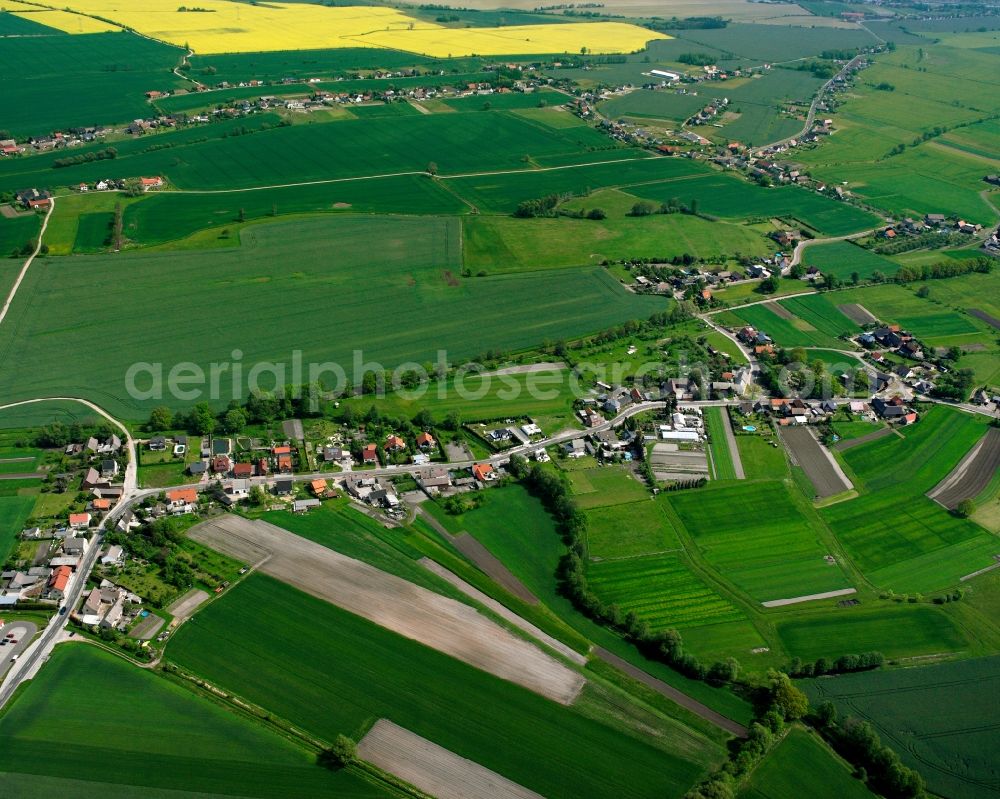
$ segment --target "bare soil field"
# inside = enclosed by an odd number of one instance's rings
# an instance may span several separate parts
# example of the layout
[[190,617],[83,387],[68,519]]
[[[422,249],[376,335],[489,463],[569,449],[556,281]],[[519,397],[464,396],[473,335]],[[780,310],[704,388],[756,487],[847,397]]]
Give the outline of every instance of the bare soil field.
[[968,309],[968,313],[986,323],[996,329],[1000,330],[1000,320],[981,310],[977,309]]
[[474,762],[458,755],[385,719],[379,719],[357,746],[358,757],[414,786],[424,793],[439,799],[543,799],[540,795]]
[[381,626],[560,703],[569,705],[576,699],[585,682],[584,677],[487,618],[470,606],[440,595],[303,538],[271,524],[228,515],[199,524],[188,533],[195,540],[228,555],[248,561],[248,553],[267,553],[258,570]]
[[861,326],[877,323],[877,318],[863,306],[859,304],[845,304],[836,306],[840,311],[852,321]]
[[775,313],[775,315],[783,319],[790,321],[796,320],[797,318],[791,311],[776,301],[773,301],[765,304],[769,309]]
[[872,432],[856,438],[848,439],[843,439],[834,443],[833,448],[839,451],[846,450],[878,439],[893,433],[892,428],[884,427],[875,430]]
[[[176,624],[178,624],[190,617],[199,606],[204,602],[209,599],[209,594],[203,590],[197,589],[193,589],[180,597],[166,609],[173,616]],[[255,562],[249,560],[245,562]]]
[[977,443],[948,476],[947,476],[926,495],[946,508],[953,509],[964,500],[974,498],[984,490],[1000,467],[1000,428],[989,428],[981,440]]
[[546,633],[492,598],[488,596],[447,569],[429,558],[424,557],[419,561],[423,566],[450,583],[472,599],[531,636],[580,666],[586,665],[587,658]]
[[830,453],[822,447],[808,428],[804,427],[779,428],[779,434],[794,463],[802,467],[813,486],[818,498],[824,498],[850,490],[853,486],[836,463]]
[[770,608],[787,606],[815,600],[833,598],[850,595],[856,593],[856,589],[852,588],[848,588],[789,598],[767,601],[760,603],[765,607]]
[[164,624],[164,619],[151,613],[136,625],[129,633],[129,637],[141,640],[148,640],[153,638]]

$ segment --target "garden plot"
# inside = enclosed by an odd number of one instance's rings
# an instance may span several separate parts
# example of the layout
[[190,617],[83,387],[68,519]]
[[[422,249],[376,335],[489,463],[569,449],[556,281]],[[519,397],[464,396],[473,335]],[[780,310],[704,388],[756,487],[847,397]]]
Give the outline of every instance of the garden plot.
[[838,310],[858,325],[862,326],[870,324],[877,324],[878,320],[875,316],[862,305],[858,303],[850,303],[837,306]]
[[780,428],[779,434],[794,463],[803,469],[815,489],[815,496],[821,499],[851,490],[853,486],[833,457],[816,439],[811,430],[805,427]]
[[654,445],[650,457],[650,462],[657,480],[664,481],[676,481],[693,480],[709,477],[709,470],[707,455],[705,451],[692,449],[682,450],[678,444],[661,442]]
[[533,646],[497,625],[469,606],[437,594],[265,522],[226,516],[193,527],[191,538],[247,562],[254,562],[253,553],[264,553],[259,570],[286,583],[413,640],[563,704],[570,704],[584,687],[584,678]]

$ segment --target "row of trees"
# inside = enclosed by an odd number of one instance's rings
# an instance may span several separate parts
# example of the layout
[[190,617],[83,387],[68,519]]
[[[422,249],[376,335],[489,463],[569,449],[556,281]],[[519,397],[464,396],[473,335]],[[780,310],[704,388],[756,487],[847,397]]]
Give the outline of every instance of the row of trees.
[[844,655],[832,661],[822,657],[813,662],[804,662],[798,657],[793,658],[784,671],[792,677],[810,677],[870,670],[881,667],[885,661],[883,653],[875,651],[870,651],[859,655],[853,654]]
[[62,168],[96,161],[116,159],[118,152],[115,147],[108,147],[102,150],[81,153],[56,159],[51,164],[53,168]]

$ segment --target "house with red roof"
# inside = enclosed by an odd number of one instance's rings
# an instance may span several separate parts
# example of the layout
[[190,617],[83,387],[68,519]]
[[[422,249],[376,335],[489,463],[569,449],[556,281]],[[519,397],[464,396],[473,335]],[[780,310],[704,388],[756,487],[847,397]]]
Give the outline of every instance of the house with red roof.
[[82,513],[74,513],[69,515],[69,526],[74,529],[81,529],[89,527],[91,520],[91,514],[84,512]]
[[72,569],[68,566],[62,565],[56,567],[50,576],[47,588],[47,596],[52,599],[61,600],[65,597],[66,590],[71,576],[72,576]]
[[384,450],[390,453],[394,453],[402,451],[406,449],[405,441],[400,437],[396,435],[389,435],[384,446]]
[[372,443],[365,445],[362,451],[362,460],[364,464],[377,463],[377,448],[375,444]]
[[416,444],[420,449],[425,450],[433,448],[436,442],[433,436],[429,432],[423,431],[416,438]]

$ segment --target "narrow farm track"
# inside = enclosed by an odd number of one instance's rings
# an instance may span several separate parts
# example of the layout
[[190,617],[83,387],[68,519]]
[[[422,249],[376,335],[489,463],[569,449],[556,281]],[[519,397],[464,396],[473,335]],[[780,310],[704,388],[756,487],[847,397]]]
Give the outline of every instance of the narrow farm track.
[[[410,170],[388,173],[339,178],[324,179],[228,189],[176,189],[168,192],[172,194],[203,195],[216,195],[235,194],[265,190],[336,184],[399,177],[429,175],[425,170]],[[461,173],[435,176],[438,181],[445,181],[466,178],[500,176],[514,174],[532,174],[568,170],[613,164],[630,163],[638,161],[651,161],[663,156],[657,156],[652,158],[626,158],[614,160],[597,161],[532,169],[512,169],[492,171]]]
[[50,199],[49,209],[43,221],[38,237],[35,249],[25,262],[14,283],[3,306],[0,310],[0,324],[2,324],[6,316],[18,290],[33,261],[39,254],[43,245],[43,238],[56,203],[55,196]]

